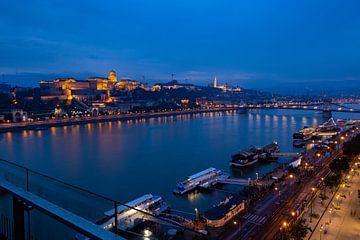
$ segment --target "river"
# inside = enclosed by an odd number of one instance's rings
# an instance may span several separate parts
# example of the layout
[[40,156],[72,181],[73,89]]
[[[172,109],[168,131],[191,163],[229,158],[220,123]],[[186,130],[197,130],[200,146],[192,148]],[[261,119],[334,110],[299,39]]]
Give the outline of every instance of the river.
[[[192,213],[196,207],[201,213],[223,199],[227,194],[219,191],[197,192],[182,196],[174,196],[172,191],[178,182],[183,180],[188,176],[210,167],[216,167],[230,174],[234,177],[255,178],[257,172],[261,175],[271,170],[281,163],[259,164],[243,169],[230,169],[229,162],[231,154],[240,149],[246,148],[251,145],[260,146],[270,143],[275,140],[279,143],[281,150],[285,152],[298,152],[302,149],[293,149],[291,139],[292,133],[305,126],[321,124],[324,120],[321,112],[290,110],[252,110],[247,113],[233,112],[220,112],[196,114],[190,114],[143,119],[60,127],[42,131],[26,131],[0,134],[0,158],[15,162],[45,174],[50,175],[70,183],[113,198],[125,203],[146,193],[161,195],[171,204],[172,208]],[[334,113],[335,118],[357,117],[357,114]],[[233,187],[224,186],[227,191],[238,191],[239,187]]]

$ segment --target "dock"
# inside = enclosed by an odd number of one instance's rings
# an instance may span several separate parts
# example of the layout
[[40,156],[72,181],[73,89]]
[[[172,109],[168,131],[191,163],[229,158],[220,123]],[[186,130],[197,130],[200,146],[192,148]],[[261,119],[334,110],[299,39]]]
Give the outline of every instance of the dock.
[[296,158],[301,156],[301,154],[300,153],[288,152],[274,152],[276,153],[271,153],[271,157],[277,158],[278,157],[291,157]]

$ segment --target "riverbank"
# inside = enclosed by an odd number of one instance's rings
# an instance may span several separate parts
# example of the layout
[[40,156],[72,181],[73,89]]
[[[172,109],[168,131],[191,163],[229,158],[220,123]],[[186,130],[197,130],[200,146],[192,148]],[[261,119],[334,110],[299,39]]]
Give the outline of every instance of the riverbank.
[[135,113],[115,115],[106,115],[91,117],[84,117],[61,119],[52,119],[44,121],[29,122],[25,122],[9,123],[0,124],[0,133],[13,132],[25,130],[43,130],[52,127],[58,127],[76,125],[81,125],[90,123],[107,122],[123,120],[138,119],[145,118],[158,117],[179,115],[186,114],[208,113],[211,112],[220,112],[232,110],[238,110],[245,111],[244,109],[232,108],[213,108],[209,109],[196,109],[190,110],[172,111],[164,112],[142,113]]

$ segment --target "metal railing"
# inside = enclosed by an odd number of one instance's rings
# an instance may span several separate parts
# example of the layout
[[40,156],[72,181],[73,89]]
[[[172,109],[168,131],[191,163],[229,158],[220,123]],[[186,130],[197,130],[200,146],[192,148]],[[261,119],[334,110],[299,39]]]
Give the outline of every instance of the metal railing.
[[[176,228],[185,229],[187,228],[179,224],[175,224],[169,220],[153,214],[149,212],[140,210],[111,198],[71,184],[64,181],[30,169],[15,163],[0,158],[0,177],[14,185],[24,190],[42,198],[66,210],[94,223],[105,216],[104,213],[114,208],[114,225],[111,231],[118,234],[118,225],[119,221],[117,212],[119,207],[123,206],[128,209],[132,209],[139,213],[140,215],[158,219],[171,225]],[[132,232],[131,232],[135,238],[140,235]],[[191,229],[186,229],[193,232],[195,231]],[[11,220],[11,215],[7,217]],[[0,206],[0,215],[2,210]]]

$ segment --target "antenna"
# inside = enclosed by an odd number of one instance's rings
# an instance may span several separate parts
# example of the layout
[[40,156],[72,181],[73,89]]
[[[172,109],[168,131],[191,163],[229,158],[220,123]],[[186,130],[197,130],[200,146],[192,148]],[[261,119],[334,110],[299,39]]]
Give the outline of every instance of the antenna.
[[174,80],[174,76],[177,74],[173,73],[172,72],[171,77],[172,82]]

